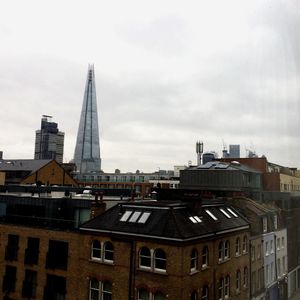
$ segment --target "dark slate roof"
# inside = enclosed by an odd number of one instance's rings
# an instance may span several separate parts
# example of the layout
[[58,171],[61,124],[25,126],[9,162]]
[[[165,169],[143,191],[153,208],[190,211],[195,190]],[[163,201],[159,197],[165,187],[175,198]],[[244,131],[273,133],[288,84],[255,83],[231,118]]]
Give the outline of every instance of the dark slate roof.
[[[137,236],[150,238],[179,241],[186,241],[212,237],[226,232],[242,230],[250,227],[249,224],[244,217],[231,207],[223,203],[202,205],[197,209],[192,209],[188,204],[180,202],[155,202],[147,202],[119,204],[108,210],[101,215],[83,224],[80,229],[87,231],[113,233],[118,235],[133,236]],[[139,222],[119,221],[126,211],[131,211],[150,212],[150,216],[144,224]],[[202,222],[193,223],[190,219],[191,216],[198,216]],[[213,220],[211,216],[204,210],[208,209],[219,220]],[[230,218],[226,217],[220,210],[222,208],[229,214]],[[237,217],[228,211],[229,207]]]
[[39,160],[31,159],[26,159],[22,160],[0,160],[0,171],[8,172],[11,171],[29,171],[33,173],[38,170],[52,161],[51,159],[43,160],[44,159]]
[[236,161],[233,161],[229,163],[227,162],[214,161],[210,161],[202,165],[197,166],[193,166],[185,170],[209,170],[207,169],[214,170],[238,170],[250,172],[259,173],[261,173],[255,169],[249,167],[245,165],[243,165]]

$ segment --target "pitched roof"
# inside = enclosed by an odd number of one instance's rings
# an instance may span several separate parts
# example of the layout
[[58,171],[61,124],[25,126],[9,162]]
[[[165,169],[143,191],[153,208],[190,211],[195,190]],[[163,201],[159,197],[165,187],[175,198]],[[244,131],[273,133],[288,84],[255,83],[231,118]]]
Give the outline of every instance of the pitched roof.
[[33,173],[38,170],[52,161],[51,159],[43,160],[44,159],[39,160],[31,159],[18,160],[20,159],[16,160],[0,160],[0,171],[8,172],[9,171],[29,171]]
[[231,207],[223,203],[206,205],[202,205],[196,209],[191,208],[188,204],[180,202],[159,202],[154,201],[150,202],[142,202],[119,204],[108,210],[104,213],[82,225],[80,229],[87,231],[112,233],[120,235],[133,236],[178,241],[186,241],[212,237],[217,234],[219,235],[223,233],[245,229],[249,228],[249,223],[237,212]]

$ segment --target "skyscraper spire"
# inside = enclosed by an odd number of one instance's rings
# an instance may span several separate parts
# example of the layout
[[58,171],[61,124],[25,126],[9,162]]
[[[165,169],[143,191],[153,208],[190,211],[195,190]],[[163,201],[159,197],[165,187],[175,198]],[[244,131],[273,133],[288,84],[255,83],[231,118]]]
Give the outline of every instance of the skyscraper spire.
[[88,69],[88,74],[85,89],[83,102],[78,131],[74,157],[74,163],[76,164],[77,170],[81,173],[86,173],[94,171],[100,171],[101,169],[100,147],[99,140],[98,120],[97,105],[96,92],[95,85],[94,66],[89,64]]

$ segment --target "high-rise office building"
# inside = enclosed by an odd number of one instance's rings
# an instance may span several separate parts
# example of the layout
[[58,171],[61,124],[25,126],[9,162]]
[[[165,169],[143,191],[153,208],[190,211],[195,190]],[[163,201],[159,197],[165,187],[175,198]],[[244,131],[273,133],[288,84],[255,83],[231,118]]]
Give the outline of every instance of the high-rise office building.
[[89,65],[88,70],[88,74],[85,89],[83,102],[78,131],[76,144],[74,158],[74,162],[76,165],[78,173],[85,173],[97,171],[101,171],[100,145],[99,140],[98,119],[96,94],[94,69],[93,65]]
[[51,121],[52,117],[51,116],[43,115],[41,121],[41,129],[36,131],[35,146],[35,150],[34,159],[54,159],[61,164],[63,161],[64,136],[64,133],[59,131],[57,123]]
[[232,158],[240,158],[240,145],[229,145],[229,157]]

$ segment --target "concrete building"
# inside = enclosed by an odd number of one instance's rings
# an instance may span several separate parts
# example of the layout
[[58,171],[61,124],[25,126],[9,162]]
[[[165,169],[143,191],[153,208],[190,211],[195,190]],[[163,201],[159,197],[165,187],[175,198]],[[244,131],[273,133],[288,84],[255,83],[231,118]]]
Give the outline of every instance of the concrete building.
[[[291,168],[279,165],[274,163],[268,162],[267,157],[252,157],[250,158],[235,158],[234,161],[236,161],[243,165],[247,166],[258,171],[262,173],[262,187],[264,191],[275,192],[288,192],[295,196],[300,194],[300,171],[295,168]],[[221,158],[220,161],[229,163],[233,160],[230,158]]]
[[35,143],[35,148],[34,159],[54,159],[58,161],[56,162],[62,163],[63,161],[64,137],[64,133],[58,130],[58,124],[51,121],[52,117],[51,116],[43,115],[41,122],[41,128],[38,130],[36,130]]
[[240,158],[240,145],[229,145],[229,157],[232,158]]
[[74,158],[74,162],[76,165],[78,173],[87,173],[101,171],[100,145],[99,138],[98,120],[97,103],[95,82],[94,67],[93,65],[89,65],[87,79],[85,89],[83,102],[80,119],[75,149]]
[[193,166],[181,171],[180,174],[180,188],[191,190],[201,190],[209,192],[216,196],[228,197],[237,196],[244,196],[255,199],[260,199],[262,190],[261,173],[254,169],[236,162],[227,162],[211,161],[199,166]]

